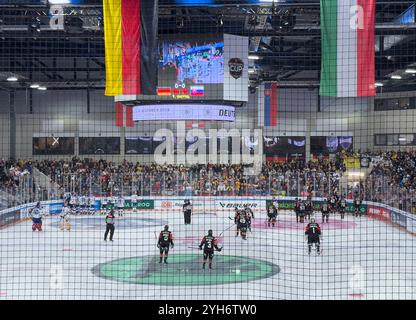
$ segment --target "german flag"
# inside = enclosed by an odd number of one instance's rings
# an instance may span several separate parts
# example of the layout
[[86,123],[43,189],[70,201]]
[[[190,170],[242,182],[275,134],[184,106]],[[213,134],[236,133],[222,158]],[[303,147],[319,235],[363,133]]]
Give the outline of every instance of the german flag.
[[153,1],[139,0],[103,0],[104,22],[105,53],[106,75],[106,87],[105,94],[108,96],[129,95],[150,94],[155,94],[157,83],[157,35],[158,13],[158,0]]

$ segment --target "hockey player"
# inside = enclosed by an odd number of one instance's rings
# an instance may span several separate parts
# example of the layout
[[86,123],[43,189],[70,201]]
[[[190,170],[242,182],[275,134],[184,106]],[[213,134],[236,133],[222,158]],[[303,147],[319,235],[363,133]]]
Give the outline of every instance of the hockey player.
[[309,221],[310,221],[312,213],[313,213],[313,203],[311,197],[312,196],[308,196],[307,200],[306,201],[306,213],[305,213],[308,220]]
[[355,217],[361,216],[361,206],[362,202],[359,196],[356,196],[354,200],[354,211]]
[[300,200],[297,198],[295,198],[294,210],[295,212],[296,218],[296,220],[297,224],[299,222],[300,210]]
[[269,205],[267,213],[268,219],[268,227],[270,227],[272,225],[273,228],[275,225],[278,213],[278,210],[275,204],[273,203],[270,205]]
[[65,204],[60,215],[61,220],[60,221],[60,230],[64,231],[65,229],[68,231],[72,230],[71,229],[70,219],[71,209],[66,205]]
[[242,239],[246,241],[248,222],[247,223],[246,211],[244,210],[239,210],[237,207],[234,221],[237,226],[236,237],[237,237],[241,234]]
[[131,204],[132,204],[131,208],[135,213],[137,209],[138,211],[138,196],[137,194],[133,194],[131,197]]
[[81,214],[85,214],[87,213],[86,206],[87,208],[86,200],[87,200],[85,196],[84,195],[80,195],[79,198],[79,206]]
[[37,231],[35,230],[42,231],[42,222],[41,203],[39,202],[37,202],[36,206],[30,210],[30,212],[32,219],[32,231]]
[[329,212],[330,210],[327,202],[326,199],[325,199],[321,207],[322,217],[322,223],[326,222],[325,221],[325,219],[328,224],[329,215]]
[[78,198],[76,194],[74,193],[73,192],[70,198],[70,207],[75,211],[77,210],[78,202]]
[[299,208],[299,222],[302,223],[304,222],[304,220],[306,213],[306,205],[304,201],[300,201]]
[[252,219],[254,219],[254,214],[252,210],[252,209],[247,206],[245,206],[245,210],[244,208],[246,214],[247,222],[247,227],[250,232],[251,232],[251,227]]
[[123,216],[125,201],[123,197],[121,196],[119,197],[118,198],[116,203],[117,207],[117,212],[119,217]]
[[337,209],[336,203],[337,205],[337,199],[336,195],[332,195],[329,200],[329,209],[332,214],[335,214]]
[[344,219],[346,209],[347,205],[345,198],[342,195],[339,201],[338,209],[340,213],[341,217],[341,219]]
[[101,199],[101,208],[100,208],[102,212],[103,215],[106,211],[108,207],[108,199],[105,197]]
[[218,252],[222,250],[222,246],[221,248],[219,248],[217,243],[218,243],[217,239],[213,236],[213,232],[212,230],[208,230],[208,235],[204,236],[199,246],[199,250],[203,250],[203,255],[204,259],[203,263],[202,268],[205,269],[206,262],[209,258],[209,269],[212,269],[212,262],[214,254],[214,249]]
[[112,209],[105,219],[106,225],[106,230],[104,236],[104,241],[108,241],[107,240],[108,233],[110,233],[110,238],[109,236],[110,241],[113,241],[113,237],[115,229],[115,225],[114,227],[115,221],[114,210]]
[[315,244],[318,256],[320,253],[320,243],[321,231],[320,227],[318,223],[316,223],[314,218],[312,218],[309,224],[306,226],[305,231],[305,237],[307,238],[308,248],[308,254],[310,255],[313,243],[314,244]]
[[185,224],[191,224],[192,206],[190,202],[190,200],[185,200],[184,203],[183,207],[184,221]]
[[164,259],[164,263],[167,264],[167,260],[169,251],[169,247],[172,248],[174,247],[173,238],[173,234],[169,231],[169,227],[167,224],[162,231],[160,233],[157,245],[160,251],[160,258],[159,263],[162,263],[163,257]]

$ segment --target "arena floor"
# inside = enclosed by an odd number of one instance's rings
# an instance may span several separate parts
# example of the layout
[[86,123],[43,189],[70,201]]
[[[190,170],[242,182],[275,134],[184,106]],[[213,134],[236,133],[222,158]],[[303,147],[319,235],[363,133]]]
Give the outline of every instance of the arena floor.
[[[174,217],[172,213],[146,213],[127,214],[116,221],[116,230],[114,243],[103,241],[104,217],[100,215],[72,217],[73,231],[64,233],[58,229],[59,216],[46,218],[43,232],[31,232],[31,222],[26,222],[1,230],[0,237],[2,251],[0,265],[0,300],[17,299],[154,299],[158,300],[223,299],[247,300],[260,299],[416,299],[416,274],[413,269],[416,258],[415,237],[380,221],[371,220],[365,217],[358,218],[348,217],[344,220],[333,217],[329,224],[321,224],[323,231],[323,255],[308,255],[303,233],[303,225],[295,223],[293,215],[280,215],[278,225],[274,229],[265,227],[265,217],[256,217],[247,241],[235,237],[235,227],[226,214],[193,216],[192,225],[183,225],[181,214]],[[223,251],[215,254],[213,270],[201,270],[202,253],[197,247],[200,240],[209,228],[214,229],[214,235],[219,235]],[[159,265],[156,236],[167,222],[175,236],[175,246],[171,253],[168,265]]]

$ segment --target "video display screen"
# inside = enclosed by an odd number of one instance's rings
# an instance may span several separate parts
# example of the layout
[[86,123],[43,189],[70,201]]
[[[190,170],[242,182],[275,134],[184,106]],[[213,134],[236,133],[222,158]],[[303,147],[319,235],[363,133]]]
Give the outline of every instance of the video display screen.
[[74,154],[74,137],[34,137],[32,140],[33,155],[70,155]]
[[125,150],[126,154],[153,154],[153,138],[144,136],[142,137],[136,137],[126,138],[125,141]]
[[319,154],[326,155],[331,154],[339,152],[343,150],[347,151],[351,151],[353,147],[353,136],[315,136],[311,138],[311,153],[315,155],[321,155]]
[[295,158],[301,158],[305,157],[306,147],[306,137],[292,137],[284,136],[286,137],[269,136],[265,136],[263,145],[264,153],[267,157]]
[[159,55],[160,53],[158,76],[158,95],[163,96],[174,96],[191,99],[212,98],[218,97],[222,94],[224,79],[224,41],[221,35],[212,35],[198,38],[187,37],[171,39],[167,38],[160,41],[159,46]]
[[79,137],[79,154],[83,155],[102,154],[120,154],[120,137]]

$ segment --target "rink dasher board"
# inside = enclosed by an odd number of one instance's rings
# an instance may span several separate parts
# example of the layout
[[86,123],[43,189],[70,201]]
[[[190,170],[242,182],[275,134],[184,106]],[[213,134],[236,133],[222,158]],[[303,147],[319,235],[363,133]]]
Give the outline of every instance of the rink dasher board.
[[[269,201],[294,201],[296,198],[305,200],[307,197],[267,196],[250,197],[238,196],[205,196],[183,197],[170,196],[148,197],[139,197],[138,200],[150,200],[154,201],[154,208],[149,210],[143,209],[138,209],[137,213],[178,212],[182,212],[182,206],[185,199],[190,199],[195,213],[208,213],[213,212],[234,213],[236,207],[241,209],[246,205],[252,209],[255,213],[266,213],[266,203]],[[367,207],[366,215],[370,218],[391,223],[392,225],[400,227],[410,233],[416,236],[416,215],[411,214],[402,210],[380,203],[368,201],[362,201]],[[30,211],[37,203],[33,202],[0,211],[0,229],[23,221],[27,221],[30,217]],[[63,205],[63,200],[41,201],[42,211],[43,215],[55,215],[61,213]],[[311,199],[314,201],[323,201],[324,198],[317,197]],[[131,197],[124,197],[124,199],[131,200]],[[279,210],[286,212],[291,210]],[[101,200],[98,196],[96,199]],[[352,202],[348,199],[347,202]]]

